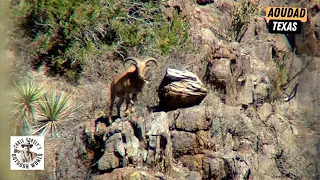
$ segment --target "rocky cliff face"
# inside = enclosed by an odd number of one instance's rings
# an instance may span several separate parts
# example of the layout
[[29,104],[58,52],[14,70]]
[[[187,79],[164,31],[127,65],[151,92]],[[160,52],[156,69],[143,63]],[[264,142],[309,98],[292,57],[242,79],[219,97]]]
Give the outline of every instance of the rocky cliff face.
[[[87,143],[87,153],[91,154],[92,160],[96,162],[94,168],[98,172],[103,173],[92,178],[96,179],[133,179],[137,178],[144,179],[290,179],[294,178],[303,179],[311,179],[316,177],[314,158],[317,152],[302,144],[299,128],[290,121],[287,117],[276,112],[276,108],[288,108],[288,106],[265,103],[258,109],[227,106],[218,99],[212,99],[212,105],[202,105],[169,112],[155,112],[145,117],[134,118],[130,117],[120,119],[108,126],[104,123],[107,119],[94,123],[88,123],[85,129],[84,137]],[[305,154],[308,150],[309,156]]]
[[[252,1],[261,4],[262,15],[255,18],[249,25],[240,42],[229,42],[226,29],[230,27],[232,9],[237,3],[229,0],[215,2],[211,1],[196,1],[200,4],[189,1],[172,0],[164,2],[169,18],[171,9],[178,9],[181,16],[192,24],[190,35],[196,46],[200,47],[205,61],[195,62],[203,68],[195,67],[191,68],[202,80],[209,91],[206,97],[201,104],[170,111],[160,110],[132,114],[127,117],[115,120],[111,125],[108,117],[103,116],[86,124],[81,133],[83,144],[81,151],[90,165],[90,178],[95,179],[186,179],[190,180],[215,179],[317,179],[319,175],[320,150],[319,145],[319,116],[320,110],[319,65],[320,61],[319,52],[320,43],[319,34],[319,2],[314,1],[307,3],[301,1],[301,5],[309,9],[309,20],[305,27],[303,35],[289,36],[268,34],[263,18],[263,8],[273,4],[269,1]],[[288,59],[281,58],[284,53]]]

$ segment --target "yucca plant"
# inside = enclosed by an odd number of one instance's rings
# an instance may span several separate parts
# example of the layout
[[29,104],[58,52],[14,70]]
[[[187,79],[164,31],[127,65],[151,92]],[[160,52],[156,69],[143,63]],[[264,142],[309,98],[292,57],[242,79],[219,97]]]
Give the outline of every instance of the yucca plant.
[[36,126],[36,130],[31,134],[34,135],[39,135],[46,136],[49,132],[53,138],[55,137],[59,137],[61,133],[61,129],[65,120],[72,115],[73,109],[72,110],[71,105],[69,102],[71,96],[61,92],[57,91],[56,91],[54,87],[50,92],[46,93],[39,101],[38,105],[37,106],[37,112],[39,116],[45,118],[42,120],[38,120],[39,124]]
[[14,87],[11,95],[12,99],[13,111],[13,116],[15,120],[14,122],[16,127],[15,134],[18,134],[17,130],[19,130],[22,135],[23,135],[30,131],[30,128],[33,123],[35,123],[35,108],[39,99],[45,94],[46,90],[43,86],[39,85],[35,85],[33,82],[29,81],[25,81],[18,83],[14,83]]

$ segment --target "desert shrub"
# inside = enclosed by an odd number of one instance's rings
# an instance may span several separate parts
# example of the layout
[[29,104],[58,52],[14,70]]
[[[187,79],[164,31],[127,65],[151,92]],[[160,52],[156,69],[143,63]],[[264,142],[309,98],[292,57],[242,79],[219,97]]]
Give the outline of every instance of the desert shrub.
[[51,74],[66,76],[71,82],[78,79],[89,55],[98,55],[106,52],[115,51],[121,55],[122,52],[117,51],[118,47],[145,49],[152,49],[162,54],[168,54],[172,46],[183,46],[188,40],[188,26],[179,16],[176,11],[171,19],[165,18],[160,8],[160,2],[156,1],[150,1],[146,2],[122,0],[105,0],[101,1],[73,0],[66,1],[62,0],[44,0],[22,1],[17,0],[11,2],[11,8],[9,14],[13,28],[10,35],[21,49],[30,49],[28,56],[32,56],[32,65],[36,68],[43,64],[47,66]]
[[291,58],[289,58],[289,56],[284,53],[282,53],[278,55],[280,56],[274,58],[274,61],[276,65],[276,72],[274,73],[274,77],[272,78],[271,95],[271,99],[276,99],[280,97],[282,95],[284,86],[288,81],[289,77],[290,70]]
[[45,93],[39,101],[37,105],[37,112],[40,118],[44,118],[37,122],[37,129],[31,134],[36,135],[41,135],[45,136],[49,134],[53,137],[58,137],[61,135],[62,131],[62,127],[65,120],[73,114],[73,110],[69,100],[71,96],[58,91],[54,88],[49,93]]
[[248,26],[258,12],[258,6],[252,2],[248,0],[241,0],[237,2],[235,2],[233,9],[232,20],[230,29],[228,33],[228,34],[231,38],[231,42],[232,41],[240,42],[246,31],[248,27]]
[[9,120],[10,120],[10,124],[13,124],[14,129],[14,135],[27,135],[34,134],[46,136],[48,133],[53,137],[57,137],[61,134],[65,120],[72,116],[76,109],[71,104],[69,101],[71,96],[64,93],[53,88],[49,92],[46,87],[36,84],[31,81],[21,81],[20,83],[16,83],[10,90],[9,94],[11,98],[11,104],[9,107],[12,115]]
[[12,106],[9,107],[12,108],[12,124],[13,122],[15,128],[14,130],[14,134],[19,134],[23,135],[28,134],[31,130],[32,125],[36,122],[35,115],[36,107],[38,103],[38,101],[44,94],[46,89],[43,87],[39,85],[37,85],[30,81],[22,81],[24,82],[16,83],[13,88],[11,92],[14,92],[11,94],[10,92]]

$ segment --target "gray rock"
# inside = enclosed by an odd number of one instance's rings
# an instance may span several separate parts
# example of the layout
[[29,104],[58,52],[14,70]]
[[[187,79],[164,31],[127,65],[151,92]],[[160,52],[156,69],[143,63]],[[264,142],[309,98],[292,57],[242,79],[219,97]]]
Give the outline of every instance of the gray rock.
[[226,178],[227,174],[227,172],[225,170],[225,162],[220,158],[213,158],[205,157],[203,161],[204,174],[204,178],[208,179],[208,178],[212,177],[216,177],[216,179],[221,179]]
[[260,43],[254,44],[255,48],[254,49],[255,56],[261,60],[262,60],[262,62],[266,63],[270,61],[272,57],[271,44],[271,43],[266,42],[264,43]]
[[241,89],[239,96],[239,100],[238,100],[240,104],[247,105],[252,104],[254,99],[253,98],[253,93],[255,82],[256,84],[257,77],[253,75],[250,75],[246,78],[244,86]]
[[236,177],[235,178],[235,179],[240,180],[244,180],[249,179],[251,172],[250,168],[246,162],[242,160],[236,160],[235,163],[235,170],[237,173]]
[[154,136],[161,135],[166,138],[169,132],[169,126],[168,117],[166,113],[164,112],[161,112],[157,113],[152,113],[150,119],[146,119],[146,135],[149,136]]
[[222,59],[218,59],[210,60],[208,63],[207,70],[209,77],[209,82],[213,84],[216,88],[221,88],[225,89],[228,83],[230,82],[231,74],[230,66],[231,60],[226,58],[220,58]]
[[218,152],[211,152],[207,154],[206,154],[203,161],[203,168],[204,178],[207,179],[214,177],[217,179],[234,179],[238,180],[249,179],[251,170],[248,164],[245,159],[244,159],[239,155],[235,153],[231,152],[227,154],[223,154]]
[[261,175],[261,176],[265,178],[269,178],[272,179],[272,178],[281,176],[281,173],[277,167],[275,160],[275,158],[270,158],[266,156],[262,155],[260,155],[258,160],[259,166],[258,172],[257,173]]
[[272,105],[268,103],[265,103],[259,108],[258,113],[259,118],[263,121],[266,121],[268,118],[272,113],[273,112]]
[[126,154],[125,147],[124,143],[119,141],[116,141],[114,144],[114,151],[118,153],[121,157],[125,157]]
[[173,153],[172,142],[170,136],[171,138],[171,132],[169,132],[169,138],[167,139],[167,143],[165,151],[164,163],[165,169],[165,175],[168,177],[170,177],[172,173],[173,161]]
[[148,151],[144,149],[144,150],[141,151],[141,155],[144,163],[145,162],[147,161]]
[[131,180],[153,180],[156,178],[147,172],[143,171],[137,171],[129,175],[128,179]]
[[112,125],[106,128],[105,132],[105,136],[104,139],[106,140],[111,136],[117,133],[125,133],[123,134],[127,137],[131,137],[129,136],[134,135],[134,131],[132,126],[131,125],[129,121],[118,121],[120,122],[116,122],[112,123]]
[[189,175],[186,177],[186,180],[202,180],[202,178],[199,172],[195,171],[190,171]]
[[181,180],[186,178],[187,175],[188,177],[189,172],[188,168],[184,167],[181,163],[175,163],[173,167],[172,168],[172,176],[170,176],[174,179]]
[[218,40],[219,41],[215,35],[210,29],[204,28],[195,27],[191,27],[190,32],[191,38],[192,38],[194,42],[199,42],[194,45],[197,46],[201,47],[201,50],[212,50],[212,47],[214,47],[218,44]]
[[147,164],[153,166],[154,166],[156,162],[155,156],[156,154],[154,150],[148,150],[147,160]]
[[155,175],[155,177],[159,178],[164,179],[165,175],[161,172],[157,172]]
[[114,154],[114,153],[105,152],[103,156],[99,159],[97,165],[98,165],[98,169],[101,170],[109,170],[114,169],[118,167],[119,167],[120,163],[120,161]]
[[140,173],[141,175],[141,179],[144,180],[153,180],[156,178],[154,176],[145,171],[141,171]]
[[169,123],[168,117],[166,113],[164,112],[160,112],[158,113],[152,113],[150,117],[146,119],[146,130],[147,146],[148,154],[146,160],[144,160],[146,163],[152,167],[155,167],[167,174],[171,174],[172,152],[172,146],[170,138]]
[[193,107],[184,109],[180,111],[180,115],[179,115],[177,120],[176,121],[176,128],[180,130],[191,132],[195,132],[201,130],[209,130],[211,126],[212,120],[210,116],[206,112],[206,107],[204,106],[196,106],[198,107]]
[[254,90],[254,100],[258,106],[260,106],[268,99],[269,93],[269,85],[268,85],[264,83],[258,83],[255,89]]
[[131,139],[129,146],[131,146],[133,150],[133,154],[131,155],[136,156],[138,156],[140,151],[140,143],[137,137],[133,136],[132,135],[130,139]]
[[192,133],[180,131],[173,131],[171,136],[172,136],[173,153],[174,155],[178,156],[186,154],[194,153],[197,149],[197,142],[196,135]]
[[273,47],[276,51],[289,52],[293,49],[292,48],[288,40],[284,34],[269,34],[269,36],[267,40],[267,41],[272,43],[273,45]]
[[187,175],[187,173],[180,169],[176,167],[173,167],[172,174],[173,178],[180,179],[184,179]]
[[[245,52],[243,53],[250,55],[250,59],[249,59],[245,61],[250,61],[254,58],[257,58],[260,62],[265,64],[271,61],[272,61],[272,43],[263,41],[255,41],[255,43],[246,44],[242,44],[242,48],[247,49],[243,51]],[[249,65],[248,63],[247,65]]]
[[157,136],[147,136],[149,137],[148,142],[149,147],[153,148],[151,149],[156,149],[157,145]]
[[276,147],[272,144],[266,144],[262,146],[262,151],[264,152],[266,157],[271,159],[275,157],[278,152]]
[[241,40],[242,43],[247,42],[251,42],[255,40],[256,39],[255,32],[255,23],[253,20],[248,26],[248,27],[244,35]]
[[122,155],[121,150],[122,152],[121,148],[118,148],[119,145],[122,146],[121,144],[123,143],[122,137],[121,133],[117,133],[108,138],[105,144],[107,145],[105,145],[106,149],[106,152],[110,152],[109,153],[113,152],[117,149],[119,149],[119,150]]

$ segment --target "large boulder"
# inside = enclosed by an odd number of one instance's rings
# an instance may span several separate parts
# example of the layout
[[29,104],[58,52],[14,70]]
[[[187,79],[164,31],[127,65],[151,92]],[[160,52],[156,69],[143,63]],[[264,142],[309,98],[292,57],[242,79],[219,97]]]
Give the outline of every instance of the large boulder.
[[216,60],[216,59],[208,61],[207,72],[207,81],[211,83],[213,85],[218,89],[222,89],[225,90],[227,86],[227,85],[230,81],[231,77],[231,68],[230,70],[231,60],[229,59],[223,58]]
[[207,94],[207,89],[196,75],[189,71],[185,70],[179,70],[168,68],[165,76],[162,82],[159,87],[158,91],[158,95],[160,100],[159,105],[161,108],[168,109],[172,109],[186,107],[200,104]]

